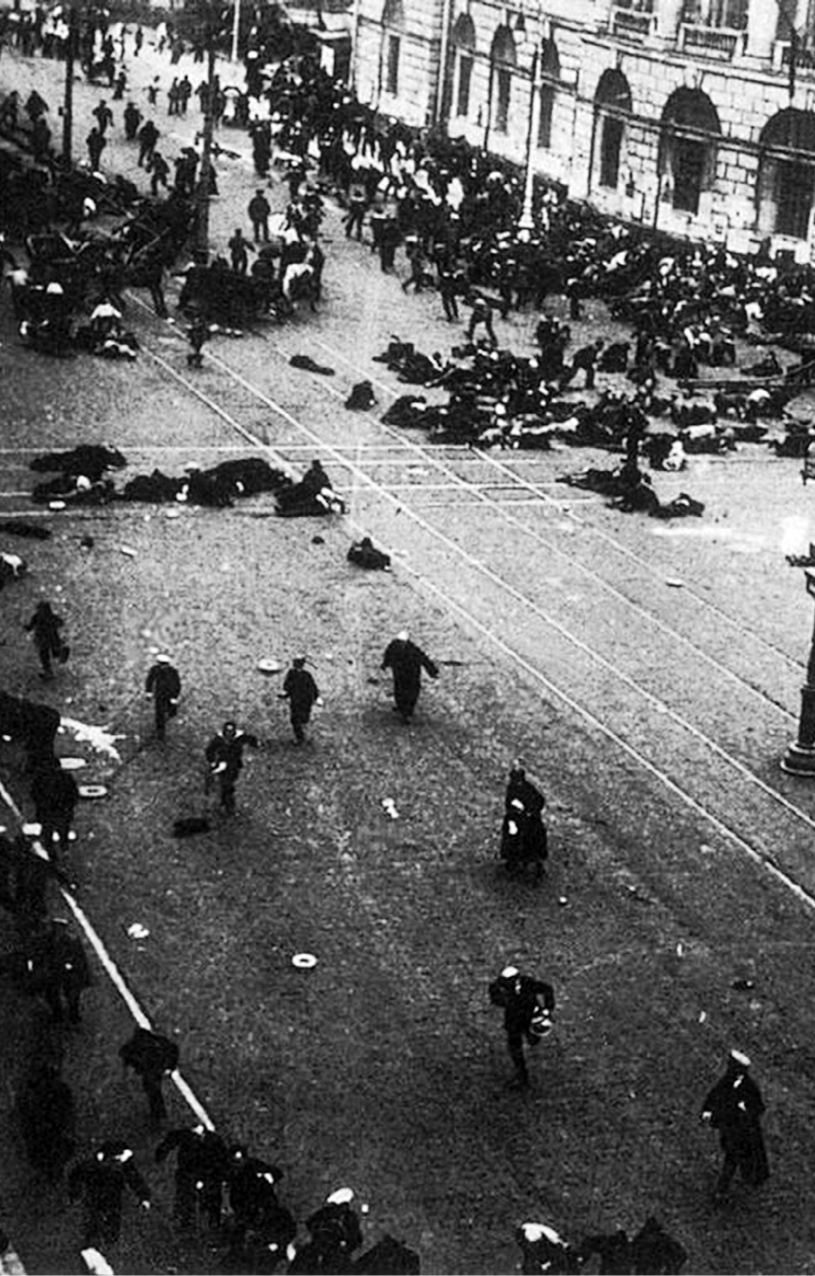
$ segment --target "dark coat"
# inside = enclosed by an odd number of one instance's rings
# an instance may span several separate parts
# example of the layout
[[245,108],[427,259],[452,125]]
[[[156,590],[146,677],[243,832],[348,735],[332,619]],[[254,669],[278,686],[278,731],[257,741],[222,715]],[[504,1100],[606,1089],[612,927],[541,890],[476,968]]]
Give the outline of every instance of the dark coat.
[[206,747],[205,754],[206,759],[212,768],[225,764],[224,775],[227,779],[236,779],[243,766],[243,751],[246,746],[258,748],[258,741],[255,736],[238,730],[233,740],[228,740],[220,733],[214,736]]
[[146,679],[145,688],[147,693],[153,693],[156,700],[162,700],[166,702],[176,701],[180,695],[181,689],[181,681],[177,670],[171,665],[164,662],[158,662],[150,668]]
[[54,817],[72,820],[75,808],[79,800],[79,790],[73,775],[63,770],[56,761],[39,768],[34,772],[31,785],[31,794],[38,820],[44,822]]
[[362,1230],[355,1210],[349,1205],[326,1204],[306,1219],[306,1227],[316,1248],[327,1257],[334,1256],[341,1258],[347,1257],[362,1245]]
[[179,1061],[179,1047],[162,1035],[137,1027],[133,1035],[119,1050],[119,1055],[125,1067],[130,1067],[143,1079],[160,1081],[164,1074],[175,1069]]
[[123,1189],[127,1185],[142,1203],[150,1202],[150,1189],[132,1161],[132,1152],[130,1158],[123,1161],[110,1157],[99,1158],[93,1157],[79,1163],[71,1170],[68,1181],[69,1199],[73,1201],[82,1197],[91,1209],[107,1212],[118,1212],[121,1207]]
[[548,854],[547,833],[542,817],[545,806],[545,798],[534,785],[518,772],[511,772],[505,796],[505,811],[502,828],[501,857],[507,860],[538,861],[546,859]]
[[283,682],[283,695],[289,699],[292,718],[302,722],[308,722],[312,707],[319,697],[319,691],[313,676],[304,668],[292,667],[287,673]]
[[500,978],[492,982],[489,987],[490,1000],[494,1004],[504,1008],[505,1016],[505,1028],[508,1033],[527,1032],[534,1015],[541,1005],[550,1012],[554,1010],[555,1004],[554,990],[550,984],[521,974],[511,979]]
[[719,1131],[721,1146],[726,1156],[735,1160],[745,1181],[757,1187],[769,1178],[769,1167],[760,1122],[765,1106],[758,1086],[748,1074],[731,1063],[724,1075],[710,1091],[703,1105],[702,1116],[709,1116],[711,1127]]
[[421,672],[423,668],[434,680],[438,675],[438,667],[413,641],[398,638],[391,641],[385,651],[382,662],[382,669],[391,669],[393,674],[395,703],[401,711],[411,712],[415,706],[420,691],[421,681]]
[[64,621],[54,613],[48,603],[39,603],[31,619],[24,627],[26,631],[33,632],[33,639],[38,649],[48,651],[54,655],[58,655],[63,644],[58,631],[63,627]]
[[228,1176],[228,1163],[226,1147],[221,1137],[212,1131],[204,1129],[200,1132],[192,1128],[184,1128],[170,1131],[156,1148],[155,1159],[159,1164],[173,1151],[177,1151],[177,1175],[196,1177],[211,1184],[225,1182]]

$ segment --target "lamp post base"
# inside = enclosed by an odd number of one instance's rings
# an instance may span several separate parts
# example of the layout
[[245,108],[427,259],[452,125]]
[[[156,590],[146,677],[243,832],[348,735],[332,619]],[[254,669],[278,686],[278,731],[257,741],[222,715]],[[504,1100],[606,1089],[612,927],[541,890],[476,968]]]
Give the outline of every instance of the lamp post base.
[[786,773],[805,778],[815,779],[815,746],[803,746],[797,742],[789,746],[780,764],[781,769]]

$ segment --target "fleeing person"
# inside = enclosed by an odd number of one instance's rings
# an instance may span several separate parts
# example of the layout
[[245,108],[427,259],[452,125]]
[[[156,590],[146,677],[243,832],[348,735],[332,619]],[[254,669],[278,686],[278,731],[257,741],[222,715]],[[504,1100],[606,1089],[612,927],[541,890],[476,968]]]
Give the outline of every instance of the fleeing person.
[[529,1075],[524,1052],[524,1039],[534,1048],[551,1025],[551,1016],[555,1006],[554,990],[549,983],[524,975],[514,966],[506,966],[499,977],[489,984],[489,996],[492,1004],[504,1009],[504,1025],[509,1053],[515,1068],[515,1087],[526,1088],[529,1084]]
[[483,327],[492,347],[496,347],[498,344],[493,325],[492,308],[485,298],[477,295],[473,302],[472,310],[467,332],[467,341],[473,343],[475,339],[475,333],[478,328]]
[[714,1194],[714,1201],[718,1203],[722,1200],[738,1171],[749,1186],[761,1186],[769,1177],[770,1171],[760,1122],[765,1108],[759,1087],[749,1074],[751,1062],[746,1055],[736,1050],[731,1050],[725,1073],[708,1094],[702,1107],[701,1120],[719,1132],[720,1142],[724,1157]]
[[244,238],[241,228],[236,228],[227,245],[229,251],[232,270],[242,275],[246,275],[249,267],[249,252],[253,246]]
[[383,656],[382,669],[391,669],[393,677],[394,710],[400,714],[404,722],[408,722],[412,718],[421,689],[421,673],[423,668],[434,681],[438,676],[438,667],[418,646],[411,641],[407,630],[403,630],[388,645]]
[[164,1077],[179,1066],[179,1047],[163,1035],[138,1026],[132,1036],[118,1051],[125,1069],[130,1068],[140,1077],[148,1103],[150,1119],[157,1124],[163,1121],[167,1115],[162,1086]]
[[232,1224],[230,1231],[230,1255],[235,1262],[247,1258],[246,1245],[248,1234],[253,1233],[269,1252],[282,1256],[287,1246],[295,1238],[297,1227],[290,1211],[279,1203],[275,1188],[284,1175],[278,1167],[251,1155],[245,1145],[237,1144],[228,1149],[228,1187]]
[[37,606],[32,617],[24,627],[26,631],[30,632],[41,663],[43,677],[47,679],[53,678],[52,657],[57,657],[63,664],[66,658],[67,649],[59,631],[64,627],[64,620],[54,613],[49,602],[41,601]]
[[28,985],[32,992],[41,994],[50,1007],[55,1022],[76,1025],[82,1021],[80,1001],[82,993],[91,983],[90,967],[81,940],[69,931],[67,922],[62,919],[43,919],[32,927],[26,937],[24,948]]
[[226,721],[219,733],[212,737],[205,750],[205,756],[209,769],[207,778],[210,785],[217,778],[220,792],[220,806],[228,815],[233,815],[236,809],[235,790],[237,780],[243,765],[243,752],[246,746],[258,748],[259,742],[256,736],[239,730],[235,721]]
[[179,673],[173,665],[169,655],[159,654],[148,672],[145,685],[145,694],[152,697],[154,706],[156,737],[161,742],[165,741],[166,723],[168,719],[176,716],[181,690],[181,682]]
[[223,1188],[229,1177],[229,1160],[226,1146],[220,1136],[200,1123],[190,1128],[180,1128],[170,1131],[156,1148],[155,1159],[160,1165],[172,1152],[176,1152],[175,1191],[175,1216],[179,1227],[187,1228],[193,1225],[200,1210],[205,1216],[210,1227],[216,1229],[220,1226]]
[[271,213],[271,207],[262,189],[257,189],[254,196],[250,199],[247,210],[253,228],[254,242],[269,242],[269,217]]
[[187,355],[187,367],[200,369],[203,365],[203,347],[210,337],[209,324],[200,316],[196,316],[187,331],[187,336],[190,346],[190,350]]
[[543,812],[546,804],[544,796],[526,776],[525,769],[517,760],[511,767],[505,794],[500,853],[509,874],[514,876],[524,865],[533,864],[537,878],[541,876],[548,852],[546,827],[543,821]]
[[71,1202],[82,1200],[85,1211],[83,1248],[106,1248],[117,1243],[120,1233],[124,1188],[129,1187],[144,1210],[150,1209],[150,1189],[136,1167],[132,1150],[123,1142],[106,1141],[90,1157],[74,1166],[68,1177],[68,1197]]
[[56,861],[56,841],[62,851],[66,849],[77,804],[80,796],[78,786],[72,774],[62,768],[58,759],[54,757],[48,758],[42,757],[33,773],[31,783],[31,794],[37,821],[41,824],[40,841],[50,860]]
[[305,728],[309,722],[312,708],[322,704],[319,690],[311,673],[305,668],[306,656],[298,656],[293,659],[292,667],[286,673],[280,698],[288,700],[289,704],[290,717],[295,743],[299,745],[305,742]]
[[305,1221],[311,1239],[301,1247],[296,1245],[289,1247],[290,1261],[288,1272],[296,1276],[304,1276],[316,1272],[348,1272],[352,1270],[354,1252],[362,1246],[363,1236],[358,1215],[352,1205],[354,1194],[351,1188],[340,1188],[330,1194],[323,1205]]

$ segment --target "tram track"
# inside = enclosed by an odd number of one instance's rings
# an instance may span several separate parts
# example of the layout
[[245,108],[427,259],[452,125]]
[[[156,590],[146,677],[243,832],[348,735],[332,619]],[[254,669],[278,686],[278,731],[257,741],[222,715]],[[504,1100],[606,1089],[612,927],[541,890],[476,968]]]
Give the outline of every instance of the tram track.
[[[574,713],[588,730],[599,733],[634,765],[766,867],[815,900],[815,882],[804,870],[815,824],[815,814],[772,782],[776,772],[765,765],[768,746],[777,754],[793,733],[795,710],[792,696],[780,700],[767,688],[800,671],[800,664],[773,644],[757,640],[741,622],[686,588],[682,606],[690,601],[749,642],[751,653],[776,664],[769,674],[758,665],[745,677],[631,595],[635,569],[647,588],[665,584],[659,568],[590,523],[506,461],[466,449],[421,444],[365,414],[343,413],[342,421],[313,427],[260,386],[239,358],[208,350],[209,373],[192,378],[176,365],[175,350],[155,350],[147,336],[142,348],[152,364],[242,441],[287,473],[296,473],[310,453],[329,461],[351,503],[350,528],[372,532],[421,587],[500,653],[538,692]],[[621,587],[607,559],[602,572],[588,566],[553,534],[513,514],[514,503],[492,495],[496,489],[525,492],[534,510],[600,539],[627,567],[626,588]],[[694,665],[704,666],[705,696],[699,696],[699,676],[677,680],[665,672]],[[311,377],[307,392],[344,400],[341,388]],[[423,505],[427,493],[466,496],[466,507],[452,499]],[[560,595],[552,586],[552,569],[570,576]],[[753,721],[760,748],[738,726]],[[403,545],[405,524],[411,525],[410,552]],[[473,524],[474,505],[490,516]],[[180,454],[183,444],[155,449]],[[287,352],[267,339],[282,360]],[[335,348],[320,340],[321,347],[338,357]],[[499,483],[484,480],[495,471]],[[510,535],[515,553],[506,554]]]
[[[289,470],[302,461],[303,453],[315,451],[339,470],[355,504],[348,524],[356,531],[369,530],[387,545],[421,588],[504,656],[543,696],[551,697],[612,744],[624,757],[814,908],[815,882],[806,871],[806,855],[815,827],[814,814],[771,782],[775,773],[730,741],[716,739],[710,723],[721,725],[721,686],[706,699],[713,702],[712,716],[698,724],[690,718],[693,700],[675,702],[655,683],[633,676],[623,661],[609,656],[568,628],[533,592],[502,574],[483,551],[471,552],[461,543],[458,529],[435,526],[430,512],[409,503],[404,484],[391,484],[376,475],[375,453],[360,443],[339,442],[301,420],[219,353],[208,356],[213,369],[245,398],[244,407],[255,413],[259,406],[296,436],[279,438],[268,424],[265,439],[235,417],[235,403],[217,404],[218,416],[274,463]],[[726,700],[735,721],[741,716],[734,694],[777,719],[771,731],[779,742],[792,736],[793,710],[724,666],[708,660],[710,672],[727,684]],[[215,391],[194,384],[163,356],[149,350],[147,355],[202,402],[213,401]],[[408,522],[420,543],[416,546],[423,568],[401,548],[394,534],[400,520]],[[494,600],[502,600],[505,619],[514,610],[513,637],[501,631],[496,612],[485,602],[473,580]],[[412,442],[401,453],[439,472],[445,465]],[[469,582],[458,595],[444,581],[444,561]],[[657,628],[664,639],[690,649],[683,636],[662,623]],[[485,495],[483,505],[506,524],[506,507]],[[610,593],[616,605],[631,610],[631,600],[614,588]],[[453,489],[471,487],[454,472],[449,473]],[[536,534],[518,523],[513,530],[538,541]],[[519,641],[517,619],[530,631]],[[769,648],[767,653],[794,663],[782,653]],[[660,661],[651,672],[665,676]],[[604,584],[594,573],[592,587]],[[649,619],[637,608],[638,621]]]

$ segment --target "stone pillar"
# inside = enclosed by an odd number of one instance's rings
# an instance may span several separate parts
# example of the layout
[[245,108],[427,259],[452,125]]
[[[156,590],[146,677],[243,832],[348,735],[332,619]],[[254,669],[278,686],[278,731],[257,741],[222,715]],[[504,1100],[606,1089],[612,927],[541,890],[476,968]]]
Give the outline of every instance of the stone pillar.
[[[747,38],[745,52],[747,56],[766,62],[772,58],[773,46],[775,40],[778,11],[776,0],[749,0],[748,15]],[[789,32],[781,29],[781,40],[789,39]]]
[[683,0],[655,0],[656,6],[656,31],[659,39],[667,43],[674,43],[677,37],[683,9]]

